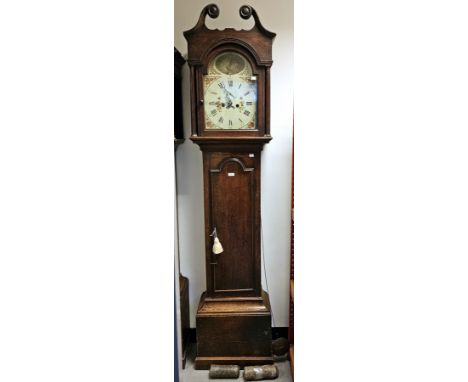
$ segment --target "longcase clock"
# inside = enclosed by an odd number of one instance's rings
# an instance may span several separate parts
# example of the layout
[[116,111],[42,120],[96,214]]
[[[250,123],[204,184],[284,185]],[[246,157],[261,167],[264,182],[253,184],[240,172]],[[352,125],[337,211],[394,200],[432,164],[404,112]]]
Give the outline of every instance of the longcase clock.
[[[270,70],[272,63],[272,45],[275,35],[263,27],[255,10],[247,4],[241,7],[239,13],[244,20],[253,17],[255,24],[251,30],[236,30],[232,28],[211,30],[205,24],[205,17],[217,18],[220,10],[214,3],[203,8],[196,26],[183,33],[188,43],[188,63],[190,70],[192,141],[199,145],[203,155],[204,196],[206,260],[206,291],[202,294],[196,316],[197,342],[197,353],[195,364],[197,368],[208,368],[212,364],[258,365],[273,362],[271,350],[271,311],[268,293],[262,290],[261,279],[260,185],[261,157],[262,146],[271,140],[270,129]],[[222,252],[212,250],[216,238],[222,246]]]

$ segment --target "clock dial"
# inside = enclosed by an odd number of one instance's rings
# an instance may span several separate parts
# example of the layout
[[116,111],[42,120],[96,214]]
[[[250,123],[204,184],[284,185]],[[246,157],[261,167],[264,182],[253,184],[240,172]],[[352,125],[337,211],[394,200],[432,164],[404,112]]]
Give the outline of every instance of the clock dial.
[[216,57],[208,67],[208,74],[204,76],[204,100],[205,122],[206,129],[252,130],[256,129],[257,103],[257,78],[253,74],[249,63],[238,53],[229,52],[223,53]]

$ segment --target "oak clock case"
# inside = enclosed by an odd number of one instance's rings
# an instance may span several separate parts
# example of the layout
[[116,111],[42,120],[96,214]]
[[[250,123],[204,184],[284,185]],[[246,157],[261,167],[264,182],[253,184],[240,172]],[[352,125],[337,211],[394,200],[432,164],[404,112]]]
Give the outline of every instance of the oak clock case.
[[[271,140],[269,124],[270,112],[270,70],[272,63],[272,45],[275,35],[263,27],[255,10],[247,5],[241,7],[239,13],[244,20],[253,17],[255,24],[251,30],[236,30],[232,28],[211,30],[205,24],[205,17],[217,18],[220,10],[214,3],[203,8],[196,26],[183,33],[188,43],[187,61],[190,71],[192,141],[200,147],[203,157],[203,173],[204,191],[206,290],[201,296],[196,318],[197,345],[196,368],[209,368],[211,364],[259,365],[273,362],[271,347],[271,309],[268,295],[261,287],[260,189],[261,153],[263,146]],[[223,252],[214,254],[213,248],[215,235],[222,244]]]

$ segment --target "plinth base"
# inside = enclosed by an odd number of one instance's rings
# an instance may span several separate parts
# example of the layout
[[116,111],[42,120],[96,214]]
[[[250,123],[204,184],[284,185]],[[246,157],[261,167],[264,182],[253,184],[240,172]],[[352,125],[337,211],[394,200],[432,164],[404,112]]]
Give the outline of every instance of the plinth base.
[[268,294],[263,292],[261,298],[248,300],[244,299],[214,300],[207,299],[205,293],[202,294],[196,317],[197,337],[197,355],[195,362],[195,369],[209,369],[211,364],[233,364],[241,366],[269,364],[274,363],[271,348],[272,337],[271,332],[271,311]]

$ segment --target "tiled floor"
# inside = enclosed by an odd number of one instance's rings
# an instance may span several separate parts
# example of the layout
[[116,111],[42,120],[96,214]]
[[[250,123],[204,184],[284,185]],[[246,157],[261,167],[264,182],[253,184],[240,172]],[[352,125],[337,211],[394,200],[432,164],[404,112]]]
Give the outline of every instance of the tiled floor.
[[[182,372],[180,382],[197,382],[218,381],[235,382],[244,381],[243,376],[243,372],[242,370],[238,379],[209,379],[208,374],[208,370],[195,370],[194,367],[193,361],[195,354],[195,348],[193,345],[190,350],[185,369]],[[275,363],[278,368],[279,372],[279,377],[273,381],[277,382],[292,382],[293,380],[291,376],[290,366],[289,361],[283,361],[281,362],[277,362]]]

